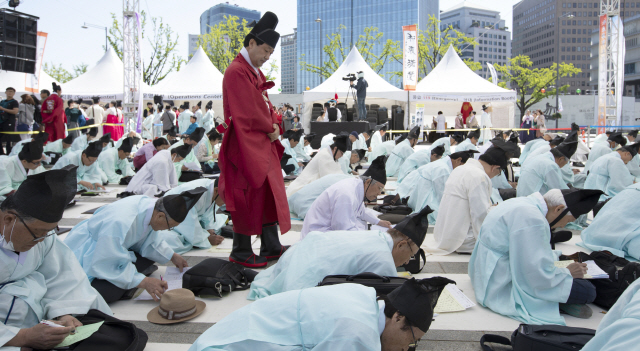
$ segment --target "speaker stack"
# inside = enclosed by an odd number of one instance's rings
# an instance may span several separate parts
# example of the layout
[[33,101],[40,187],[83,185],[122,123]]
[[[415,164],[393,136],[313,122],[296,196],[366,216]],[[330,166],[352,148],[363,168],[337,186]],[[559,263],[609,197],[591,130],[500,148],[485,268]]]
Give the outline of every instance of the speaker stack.
[[0,10],[0,70],[12,71],[35,74],[35,69],[37,46],[37,22],[39,18],[34,16],[4,8]]

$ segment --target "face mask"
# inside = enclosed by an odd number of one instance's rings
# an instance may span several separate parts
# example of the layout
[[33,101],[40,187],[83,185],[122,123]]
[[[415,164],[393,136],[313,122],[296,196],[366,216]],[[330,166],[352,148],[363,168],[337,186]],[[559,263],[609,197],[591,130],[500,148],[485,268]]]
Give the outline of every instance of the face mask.
[[2,248],[9,251],[15,251],[13,243],[12,244],[11,239],[15,225],[16,220],[14,220],[14,224],[13,224],[8,242],[5,239],[5,230],[6,224],[3,228],[2,235],[1,234],[0,239],[2,242]]

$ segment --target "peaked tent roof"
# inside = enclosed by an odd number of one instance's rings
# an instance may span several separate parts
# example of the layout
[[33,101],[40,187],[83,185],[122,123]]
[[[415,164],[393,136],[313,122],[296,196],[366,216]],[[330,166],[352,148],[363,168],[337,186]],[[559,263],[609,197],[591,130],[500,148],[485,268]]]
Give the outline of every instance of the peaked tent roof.
[[368,84],[367,93],[367,98],[381,98],[395,100],[406,101],[407,96],[406,92],[392,85],[372,70],[364,60],[355,46],[354,46],[348,56],[337,70],[327,79],[321,84],[313,89],[304,92],[303,102],[315,101],[324,99],[328,100],[333,98],[336,93],[342,101],[346,98],[349,86],[349,82],[341,80],[348,74],[363,71],[364,77]]
[[[30,74],[10,71],[0,71],[0,80],[3,84],[4,88],[9,87],[13,87],[16,91],[15,99],[20,101],[20,96],[25,93],[30,94],[34,94],[39,98],[39,91],[43,89],[52,90],[52,84],[55,80],[42,69],[41,68],[39,86],[36,92],[31,92],[27,90],[27,80],[30,79]],[[2,90],[2,96],[4,96],[4,90]]]
[[415,91],[410,94],[412,101],[467,101],[472,102],[476,101],[481,102],[516,102],[516,95],[515,91],[502,88],[481,77],[470,69],[460,58],[451,45],[447,52],[435,68],[424,78],[418,84]]
[[[89,99],[93,96],[98,96],[105,100],[122,99],[123,95],[124,79],[124,72],[123,63],[111,47],[107,51],[94,67],[78,77],[66,83],[60,83],[62,90],[62,99],[75,99],[80,98],[85,99]],[[143,92],[149,89],[148,85],[143,82],[141,88]]]
[[213,64],[202,48],[199,46],[191,59],[184,68],[168,76],[149,90],[145,91],[145,99],[152,99],[154,95],[163,95],[163,99],[182,100],[204,99],[213,100],[222,100],[222,89],[223,75]]

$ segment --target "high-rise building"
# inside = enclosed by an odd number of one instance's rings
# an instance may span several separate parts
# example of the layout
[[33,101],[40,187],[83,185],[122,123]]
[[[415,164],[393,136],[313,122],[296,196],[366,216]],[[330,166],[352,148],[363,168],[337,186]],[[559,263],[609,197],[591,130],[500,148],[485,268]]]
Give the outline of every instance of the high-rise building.
[[513,56],[524,55],[529,56],[533,64],[531,68],[547,68],[558,61],[572,64],[583,71],[572,77],[560,78],[560,86],[570,85],[569,92],[575,95],[577,88],[584,94],[589,85],[590,75],[589,69],[590,61],[591,32],[598,29],[599,1],[589,0],[523,0],[513,6],[513,39],[512,50]]
[[[441,31],[450,26],[470,37],[475,38],[479,45],[474,46],[470,45],[464,45],[461,47],[462,51],[461,58],[471,60],[482,63],[483,68],[476,72],[485,79],[491,76],[486,64],[488,63],[505,65],[511,57],[511,34],[505,26],[505,21],[501,19],[498,11],[476,4],[466,1],[464,1],[450,9],[444,11],[440,14],[441,24]],[[498,80],[503,78],[499,75]]]
[[[373,47],[373,54],[377,55],[381,53],[384,44],[388,39],[402,42],[402,26],[416,24],[420,30],[425,27],[430,15],[439,18],[439,0],[334,0],[330,1],[304,0],[297,0],[297,60],[318,66],[328,57],[325,53],[320,53],[321,48],[329,43],[332,33],[340,33],[342,46],[346,56],[359,37],[364,34],[364,29],[368,27],[376,27],[383,35],[382,40]],[[318,74],[298,69],[297,73],[296,92],[301,93],[308,87],[313,88],[321,83],[321,78]],[[402,86],[401,80],[394,76],[393,72],[402,71],[402,63],[394,61],[386,63],[379,73],[388,81],[398,87]],[[339,61],[343,58],[336,53]],[[343,25],[344,29],[338,30]]]
[[296,81],[298,68],[297,51],[297,29],[294,27],[294,33],[292,34],[282,36],[280,40],[281,60],[281,94],[296,94]]
[[199,35],[195,34],[188,34],[188,51],[187,60],[190,60],[191,56],[195,53],[198,47],[197,43],[199,39]]
[[206,34],[210,32],[210,27],[219,23],[225,21],[225,16],[237,16],[240,23],[244,18],[250,24],[253,20],[258,21],[261,17],[261,13],[258,11],[249,9],[235,5],[229,4],[229,2],[225,2],[216,5],[203,12],[200,18],[200,34]]

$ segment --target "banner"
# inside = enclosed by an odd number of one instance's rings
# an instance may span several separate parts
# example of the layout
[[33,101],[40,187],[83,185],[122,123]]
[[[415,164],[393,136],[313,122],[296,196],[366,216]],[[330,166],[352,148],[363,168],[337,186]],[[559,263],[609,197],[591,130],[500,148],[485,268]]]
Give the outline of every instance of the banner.
[[408,26],[403,26],[403,43],[404,47],[403,52],[403,80],[404,90],[412,91],[416,89],[418,78],[418,53],[417,30],[417,25],[410,25]]
[[597,124],[599,127],[597,130],[597,134],[605,133],[606,117],[606,96],[607,74],[607,19],[607,15],[601,15],[599,21],[599,50],[598,89],[598,105],[597,109],[598,113]]
[[37,47],[36,51],[35,74],[26,74],[25,90],[34,94],[38,94],[40,90],[39,83],[40,74],[46,42],[48,34],[44,32],[37,32]]
[[561,98],[558,98],[558,110],[557,112],[559,113],[563,111],[563,107]]
[[425,105],[423,104],[416,104],[416,110],[415,121],[412,125],[412,126],[416,126],[417,125],[421,127],[421,131],[424,124],[424,113]]
[[498,76],[494,66],[491,63],[487,62],[487,66],[489,69],[491,75],[492,81],[492,82],[494,85],[498,85]]
[[471,95],[469,94],[462,95],[446,94],[420,93],[416,92],[410,94],[410,101],[427,101],[450,102],[516,102],[516,93],[513,91],[506,91],[508,92],[491,94],[483,93],[479,93]]

